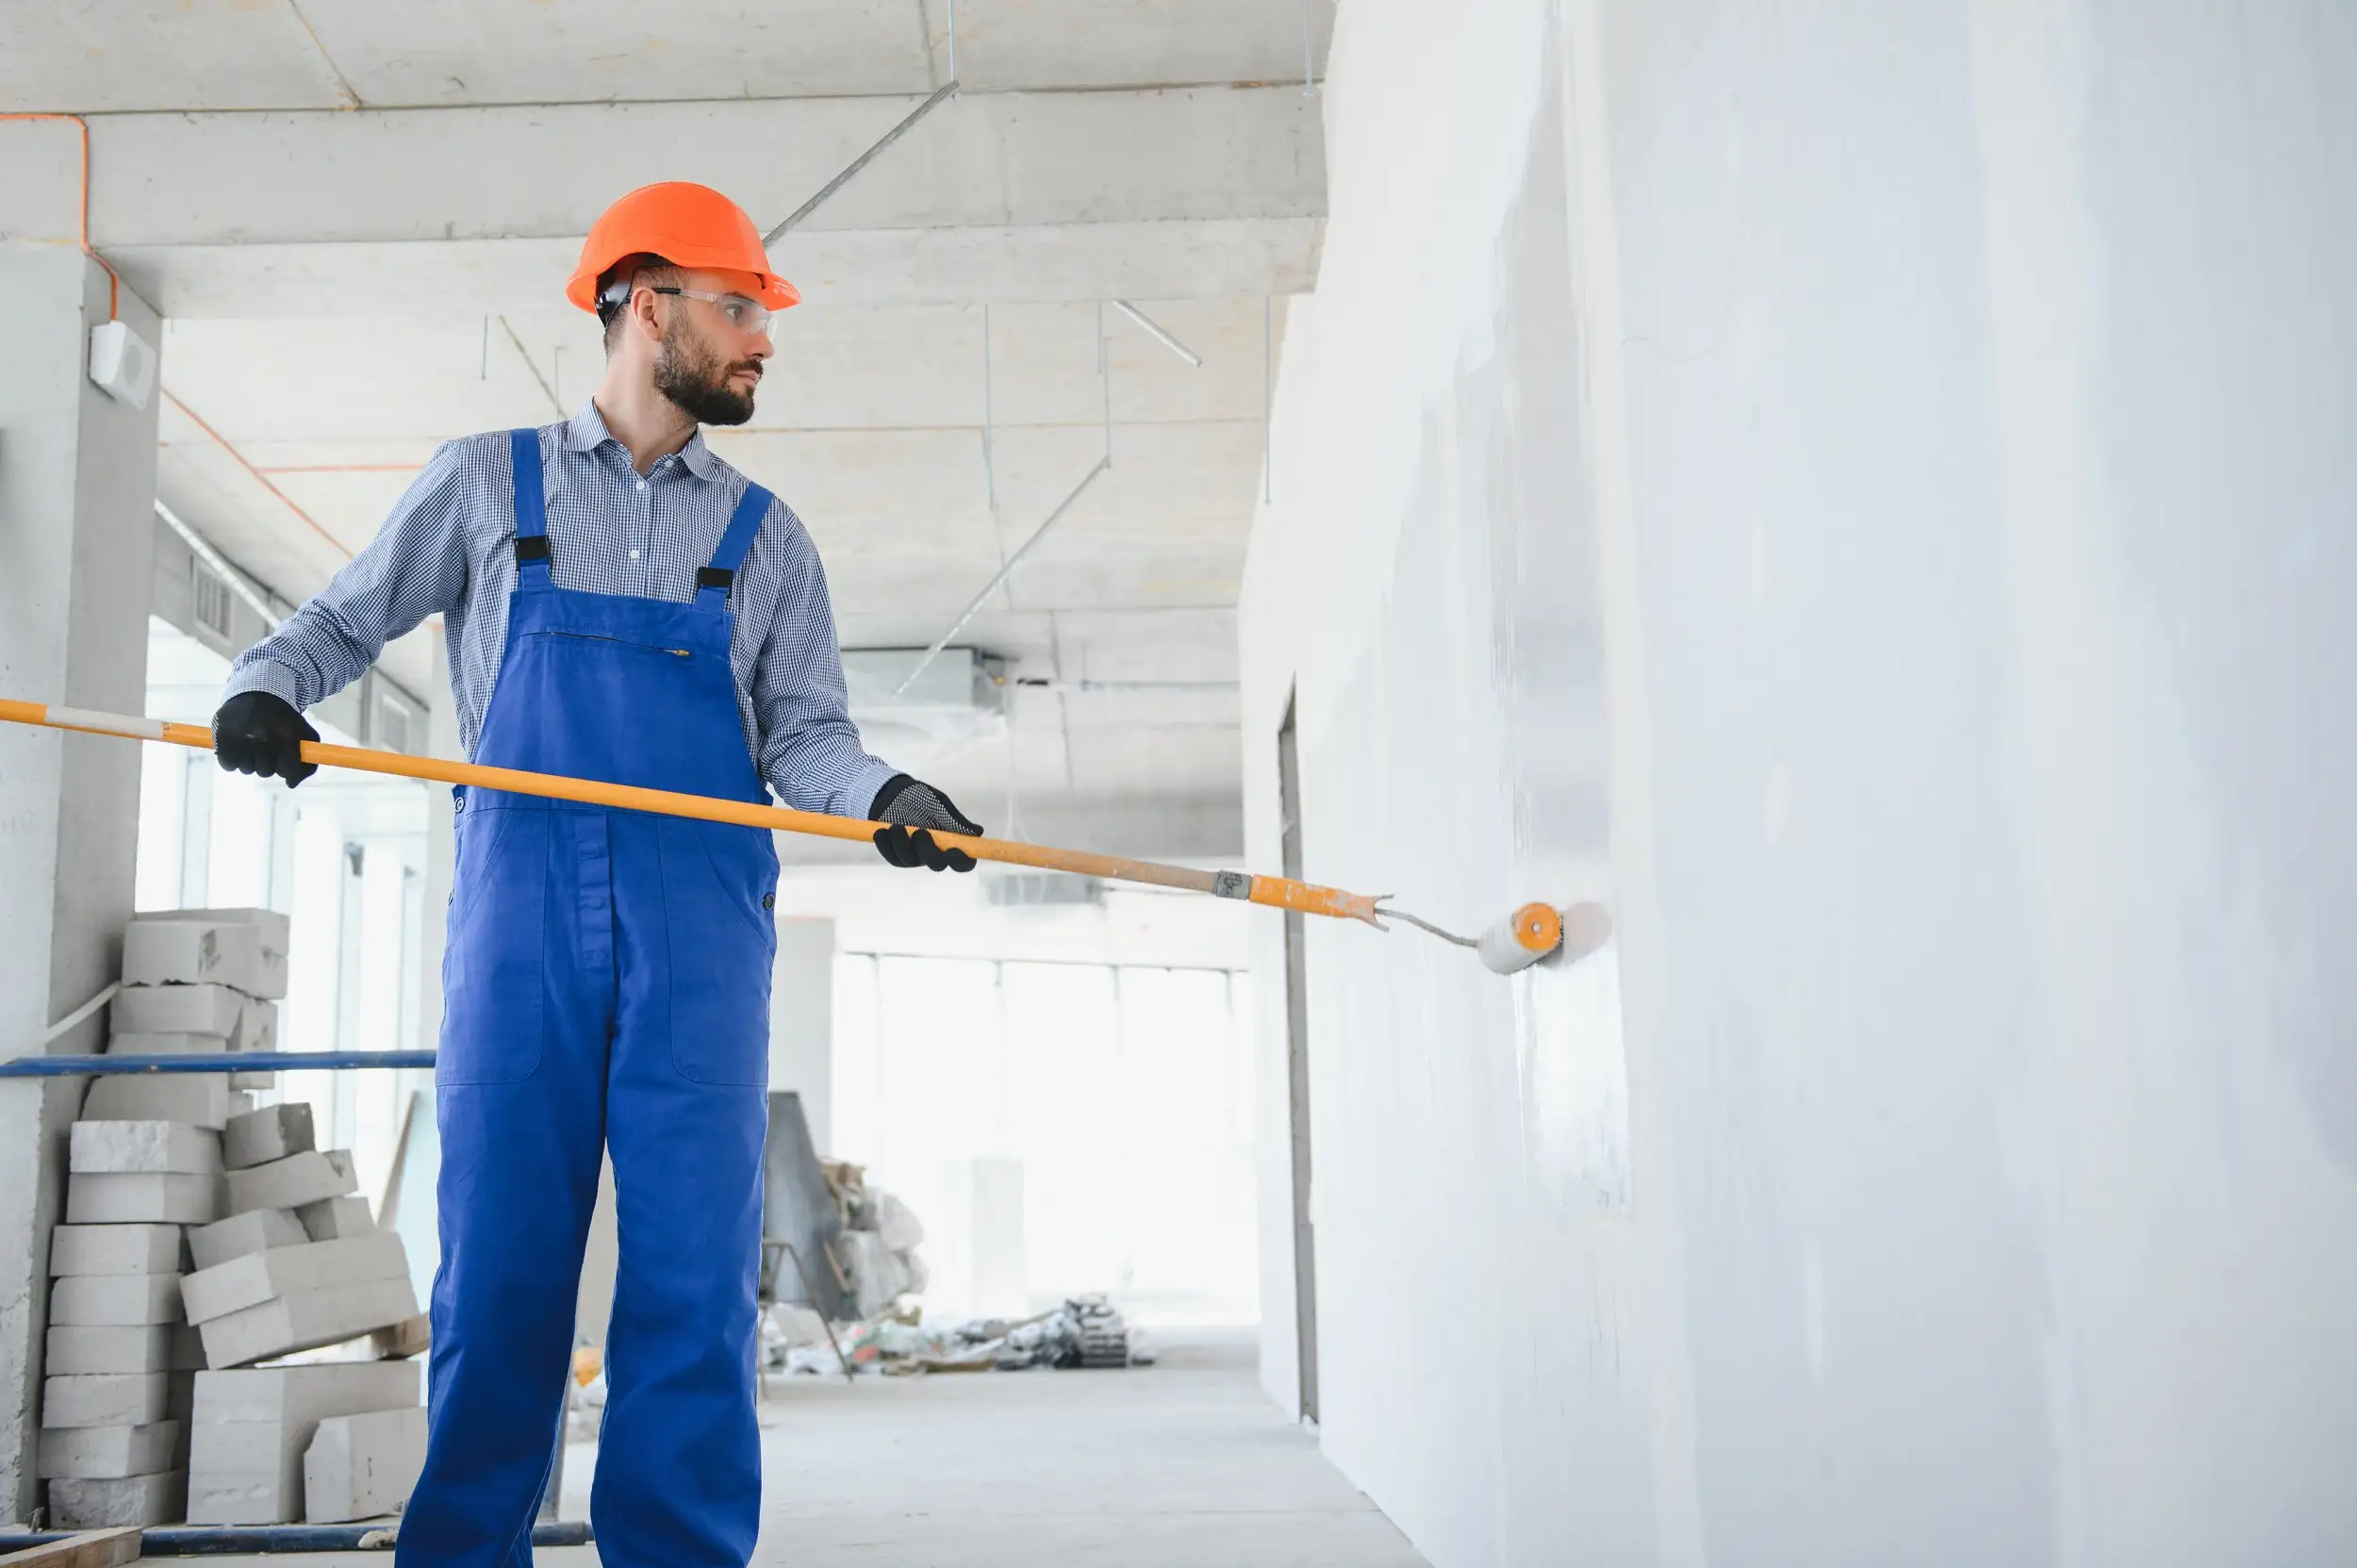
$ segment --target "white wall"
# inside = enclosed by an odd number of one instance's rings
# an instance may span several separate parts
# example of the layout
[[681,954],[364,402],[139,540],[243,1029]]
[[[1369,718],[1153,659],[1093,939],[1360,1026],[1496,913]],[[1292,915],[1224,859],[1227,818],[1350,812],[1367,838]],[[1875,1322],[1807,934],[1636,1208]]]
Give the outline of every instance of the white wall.
[[[1331,216],[1319,290],[1290,312],[1267,506],[1256,526],[1243,613],[1249,858],[1277,859],[1275,731],[1298,682],[1308,873],[1470,927],[1531,896],[1607,899],[1621,935],[1603,961],[1505,982],[1415,935],[1316,928],[1310,950],[1325,1448],[1436,1562],[2321,1561],[2357,1553],[2357,1499],[2338,1474],[2357,1439],[2357,968],[2349,669],[2357,659],[2357,13],[2335,4],[2015,0],[1893,6],[1518,0],[1446,8],[1369,0],[1343,10],[1326,97]],[[1254,932],[1261,999],[1265,1381],[1289,1404],[1293,1371],[1278,929]]]

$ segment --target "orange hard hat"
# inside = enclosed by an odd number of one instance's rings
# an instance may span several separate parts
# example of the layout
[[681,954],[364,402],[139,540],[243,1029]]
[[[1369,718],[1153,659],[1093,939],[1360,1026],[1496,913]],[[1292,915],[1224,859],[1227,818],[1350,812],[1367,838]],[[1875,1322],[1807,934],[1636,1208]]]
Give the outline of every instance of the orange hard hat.
[[566,288],[567,299],[583,309],[596,311],[599,277],[620,261],[634,255],[651,254],[684,269],[732,271],[751,273],[759,279],[758,303],[777,311],[799,303],[799,290],[770,269],[759,231],[742,208],[714,189],[689,182],[666,182],[640,187],[618,199],[602,213],[589,232],[578,264]]

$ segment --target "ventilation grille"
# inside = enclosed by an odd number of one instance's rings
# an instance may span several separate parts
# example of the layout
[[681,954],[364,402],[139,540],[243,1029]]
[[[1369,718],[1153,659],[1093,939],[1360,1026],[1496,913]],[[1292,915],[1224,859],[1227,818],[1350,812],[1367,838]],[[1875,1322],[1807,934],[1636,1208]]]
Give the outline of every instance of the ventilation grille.
[[230,641],[232,634],[232,594],[227,583],[200,561],[191,560],[192,614],[197,626],[224,642]]
[[982,883],[986,904],[997,907],[1034,907],[1102,905],[1106,898],[1103,883],[1096,878],[1049,873],[995,875]]
[[377,703],[373,744],[380,749],[403,752],[409,752],[412,718],[408,705],[404,701],[388,695],[381,695]]

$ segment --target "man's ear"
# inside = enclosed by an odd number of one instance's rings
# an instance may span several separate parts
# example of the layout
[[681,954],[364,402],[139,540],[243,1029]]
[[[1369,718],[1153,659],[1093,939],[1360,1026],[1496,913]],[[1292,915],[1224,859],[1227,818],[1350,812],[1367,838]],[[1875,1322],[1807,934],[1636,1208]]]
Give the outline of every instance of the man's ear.
[[662,335],[661,323],[657,314],[657,297],[651,288],[637,287],[633,289],[629,305],[630,324],[634,329],[641,331],[651,340],[659,340]]

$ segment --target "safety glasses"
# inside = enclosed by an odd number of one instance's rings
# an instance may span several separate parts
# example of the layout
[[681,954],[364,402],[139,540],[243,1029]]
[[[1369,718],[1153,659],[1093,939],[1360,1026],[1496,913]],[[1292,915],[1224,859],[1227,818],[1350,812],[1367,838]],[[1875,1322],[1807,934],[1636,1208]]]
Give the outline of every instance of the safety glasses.
[[650,286],[652,292],[699,300],[712,304],[733,326],[742,332],[766,334],[773,319],[773,312],[754,300],[737,293],[722,293],[674,287]]

